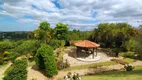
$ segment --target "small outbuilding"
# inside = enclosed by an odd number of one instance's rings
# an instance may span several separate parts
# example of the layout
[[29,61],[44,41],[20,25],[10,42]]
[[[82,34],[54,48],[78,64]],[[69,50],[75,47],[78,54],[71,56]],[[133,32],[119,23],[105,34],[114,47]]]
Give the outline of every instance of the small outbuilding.
[[[92,58],[97,57],[97,49],[100,45],[94,42],[87,40],[82,40],[84,41],[79,41],[75,43],[76,48],[77,47],[76,51],[77,57],[86,57],[92,55]],[[95,51],[96,51],[96,52],[95,53]]]

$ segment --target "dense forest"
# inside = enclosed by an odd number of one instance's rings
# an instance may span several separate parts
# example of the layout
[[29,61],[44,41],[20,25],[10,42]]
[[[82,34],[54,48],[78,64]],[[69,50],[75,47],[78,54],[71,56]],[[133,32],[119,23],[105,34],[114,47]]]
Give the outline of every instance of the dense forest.
[[28,32],[24,31],[17,31],[13,32],[0,32],[0,41],[7,39],[12,40],[26,40],[27,38],[27,34],[30,32],[26,31]]

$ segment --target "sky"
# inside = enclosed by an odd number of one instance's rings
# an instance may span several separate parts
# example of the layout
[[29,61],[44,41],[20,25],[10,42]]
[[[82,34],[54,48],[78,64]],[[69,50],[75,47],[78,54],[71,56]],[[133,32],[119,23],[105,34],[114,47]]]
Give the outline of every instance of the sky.
[[142,1],[140,0],[0,0],[0,31],[32,31],[36,29],[41,21],[45,21],[49,22],[52,28],[54,28],[58,22],[62,22],[68,24],[68,28],[69,26],[70,30],[75,29],[79,29],[84,31],[89,30],[96,28],[99,23],[110,22],[118,23],[119,22],[125,22],[130,24],[134,27],[138,27],[141,23],[142,25]]

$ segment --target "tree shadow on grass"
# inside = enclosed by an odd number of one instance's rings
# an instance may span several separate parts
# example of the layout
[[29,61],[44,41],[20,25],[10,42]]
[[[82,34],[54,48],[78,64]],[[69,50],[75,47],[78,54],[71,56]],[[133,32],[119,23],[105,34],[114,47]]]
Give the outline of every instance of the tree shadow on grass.
[[[32,69],[39,72],[45,76],[46,76],[45,71],[45,70],[39,68],[38,66],[34,65],[33,65],[31,69]],[[33,74],[34,74],[34,73],[33,72]]]

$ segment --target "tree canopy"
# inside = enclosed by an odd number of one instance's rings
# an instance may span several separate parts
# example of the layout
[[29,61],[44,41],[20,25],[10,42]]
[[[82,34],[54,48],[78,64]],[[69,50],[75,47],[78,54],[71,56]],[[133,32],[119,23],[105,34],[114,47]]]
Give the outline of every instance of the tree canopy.
[[51,31],[50,24],[47,22],[41,22],[38,28],[38,30],[37,28],[34,32],[35,39],[36,37],[40,42],[47,43],[51,40]]
[[55,29],[54,28],[55,32],[55,35],[56,39],[61,40],[65,40],[65,42],[68,38],[68,30],[69,30],[67,26],[69,25],[65,24],[64,24],[60,22],[58,24],[57,22]]
[[114,48],[118,47],[118,48],[125,44],[126,41],[130,41],[128,40],[130,39],[136,35],[137,35],[137,33],[136,29],[135,29],[130,25],[126,23],[101,23],[98,25],[98,29],[95,28],[91,37],[89,38],[93,41],[98,42],[100,43],[102,47],[109,47],[113,48],[116,47]]
[[73,29],[75,30],[69,31],[69,40],[85,40],[89,39],[89,38],[91,35],[92,31],[83,31],[77,30]]

